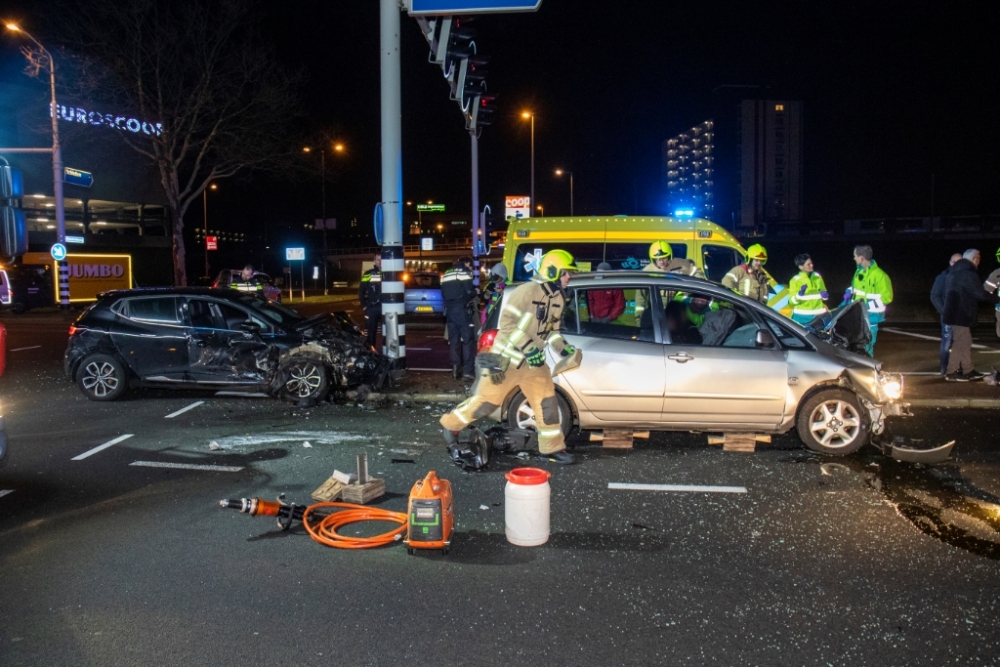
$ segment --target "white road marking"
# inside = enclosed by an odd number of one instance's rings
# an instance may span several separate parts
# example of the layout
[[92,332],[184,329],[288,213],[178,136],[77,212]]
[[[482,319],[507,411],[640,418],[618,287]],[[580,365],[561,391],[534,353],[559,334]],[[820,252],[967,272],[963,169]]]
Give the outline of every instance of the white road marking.
[[419,371],[423,371],[444,372],[451,372],[451,369],[431,368],[410,368],[410,370]]
[[707,493],[747,493],[746,487],[726,486],[679,485],[671,484],[612,483],[611,481],[608,485],[608,489],[647,491],[655,491]]
[[0,489],[0,498],[1,498],[14,492],[13,490],[5,489]]
[[190,464],[143,461],[135,461],[129,465],[132,466],[176,469],[200,470],[224,472],[238,472],[244,468],[241,466],[222,466],[214,465]]
[[335,431],[302,431],[273,431],[256,434],[236,435],[219,437],[212,441],[218,449],[230,449],[244,447],[267,445],[274,445],[282,443],[300,443],[307,440],[313,445],[335,445],[344,443],[367,442],[371,440],[371,436]]
[[173,418],[182,414],[194,408],[204,404],[204,401],[198,401],[170,414],[165,417],[167,419]]
[[[922,339],[940,342],[941,338],[932,336],[914,333],[887,327],[882,327],[881,330]],[[982,349],[986,350],[991,349],[987,346],[977,344],[973,344],[970,346],[974,349]]]
[[126,440],[134,436],[134,434],[125,434],[114,439],[92,449],[71,459],[71,460],[76,461],[82,460],[101,451]]
[[38,349],[42,347],[41,345],[36,345],[32,346],[22,347],[10,349],[9,352],[15,352],[29,350],[34,349]]
[[406,350],[411,351],[432,351],[433,348],[412,347],[408,346],[407,346]]
[[930,371],[932,372],[901,372],[900,374],[904,376],[941,376],[940,372]]

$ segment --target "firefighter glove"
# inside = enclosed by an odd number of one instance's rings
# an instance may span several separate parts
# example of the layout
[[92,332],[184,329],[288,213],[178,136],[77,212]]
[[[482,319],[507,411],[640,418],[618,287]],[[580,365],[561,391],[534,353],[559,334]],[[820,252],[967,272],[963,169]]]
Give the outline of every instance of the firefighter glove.
[[561,354],[562,357],[567,357],[573,355],[576,351],[575,347],[567,343],[565,344]]
[[494,372],[489,375],[490,380],[493,385],[499,386],[504,382],[505,378],[505,372]]
[[535,350],[526,356],[526,360],[529,366],[535,368],[543,366],[545,362],[545,356],[543,350],[536,348]]

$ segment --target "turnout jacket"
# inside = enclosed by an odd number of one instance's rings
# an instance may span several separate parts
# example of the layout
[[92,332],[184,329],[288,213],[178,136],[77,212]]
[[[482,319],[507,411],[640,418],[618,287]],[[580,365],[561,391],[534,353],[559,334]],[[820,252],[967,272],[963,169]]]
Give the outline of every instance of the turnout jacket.
[[[819,273],[814,271],[810,275],[801,270],[797,275],[792,278],[789,284],[790,301],[793,307],[792,315],[809,316],[818,316],[827,312],[827,308],[824,303],[821,294],[826,291],[825,282]],[[799,293],[804,285],[806,289],[802,296]]]
[[736,266],[728,272],[721,281],[722,285],[738,293],[753,299],[763,304],[767,304],[769,296],[769,280],[766,273],[762,269],[757,272],[752,271],[747,263]]
[[562,353],[567,343],[560,333],[561,322],[565,306],[565,294],[558,283],[534,279],[516,287],[502,306],[499,319],[499,329],[491,351],[500,354],[517,367],[523,362],[525,357],[549,345],[558,353]]
[[[704,272],[691,260],[683,258],[673,258],[668,264],[666,269],[661,269],[652,261],[641,270],[648,272],[675,273],[706,279]],[[647,307],[646,290],[638,289],[635,295],[635,315],[637,320],[641,318],[643,312]],[[670,292],[666,290],[661,290],[661,298],[664,305],[670,298]]]
[[[1000,267],[991,273],[983,285],[984,289],[991,294],[995,294],[1000,296]],[[996,307],[1000,311],[1000,303],[999,302]]]
[[359,288],[359,298],[362,308],[366,310],[373,309],[381,306],[381,288],[382,276],[381,271],[377,268],[373,267],[363,274]]
[[891,281],[886,273],[874,261],[872,261],[867,269],[859,265],[852,280],[852,284],[848,291],[851,292],[851,301],[866,300],[869,316],[875,316],[876,321],[881,321],[885,319],[886,306],[893,301],[893,290]]

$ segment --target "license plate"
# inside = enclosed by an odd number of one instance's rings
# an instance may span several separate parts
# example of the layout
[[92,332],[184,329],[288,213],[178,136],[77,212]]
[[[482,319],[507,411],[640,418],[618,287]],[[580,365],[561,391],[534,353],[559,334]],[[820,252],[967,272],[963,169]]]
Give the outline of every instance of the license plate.
[[417,306],[416,308],[416,312],[433,312],[433,307],[429,306]]

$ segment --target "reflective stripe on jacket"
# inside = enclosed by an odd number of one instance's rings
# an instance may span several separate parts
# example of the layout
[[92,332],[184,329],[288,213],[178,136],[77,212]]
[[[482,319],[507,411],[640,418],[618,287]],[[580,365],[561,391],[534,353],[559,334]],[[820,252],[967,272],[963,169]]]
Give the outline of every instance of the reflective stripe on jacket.
[[867,270],[859,265],[852,280],[852,301],[866,300],[869,314],[885,316],[886,306],[893,301],[893,290],[891,281],[886,273],[879,266],[872,260]]
[[757,275],[745,263],[735,267],[727,273],[721,281],[722,285],[738,293],[767,305],[769,294],[769,281],[762,269]]
[[534,279],[516,287],[503,305],[499,317],[498,332],[491,350],[508,358],[516,367],[529,355],[549,344],[557,352],[561,352],[566,343],[559,332],[565,304],[565,296],[558,283]]
[[[789,284],[790,301],[793,307],[792,314],[802,316],[819,316],[828,311],[820,294],[826,291],[825,282],[819,273],[814,271],[810,275],[801,270],[797,275],[792,278]],[[798,295],[803,286],[807,287],[803,295]]]

